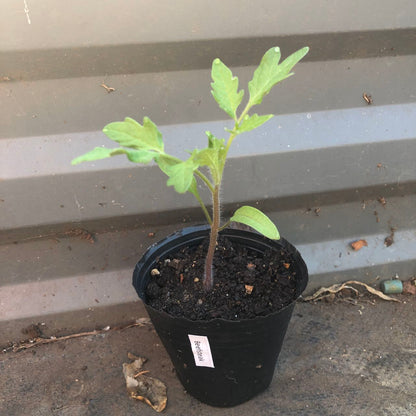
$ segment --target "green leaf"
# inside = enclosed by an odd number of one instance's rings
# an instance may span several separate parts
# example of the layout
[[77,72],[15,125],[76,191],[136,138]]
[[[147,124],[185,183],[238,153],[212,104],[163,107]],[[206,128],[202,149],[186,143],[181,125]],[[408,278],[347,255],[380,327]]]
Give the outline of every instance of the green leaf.
[[[156,155],[155,160],[159,167],[165,174],[169,176],[172,172],[172,167],[177,165],[183,163],[181,160],[167,154]],[[197,182],[193,174],[191,184],[187,190],[196,197],[199,202],[202,202],[199,194],[197,186]]]
[[248,84],[250,96],[249,101],[250,105],[256,105],[261,103],[265,95],[266,95],[270,92],[271,88],[279,82],[292,75],[290,72],[294,65],[302,59],[308,52],[309,48],[305,47],[295,52],[287,58],[279,65],[281,55],[279,47],[273,47],[265,53],[258,68],[254,71],[253,79]]
[[167,184],[169,186],[174,186],[175,190],[179,193],[183,193],[187,192],[193,183],[194,177],[194,170],[198,168],[198,165],[192,157],[187,160],[176,163],[169,165],[172,160],[166,164],[163,165],[163,170],[161,166],[161,168],[169,177]]
[[162,136],[156,125],[147,117],[144,117],[142,125],[127,116],[123,122],[114,122],[107,124],[102,131],[112,140],[125,147],[140,150],[152,150],[160,152],[163,152],[164,148]]
[[107,158],[121,154],[126,154],[129,160],[136,163],[148,163],[155,157],[156,153],[143,150],[131,150],[120,148],[114,149],[110,149],[102,147],[96,147],[96,148],[72,160],[70,164],[75,165],[84,162],[93,161]]
[[127,157],[131,162],[138,163],[146,164],[150,162],[157,154],[154,152],[143,150],[123,149],[119,149],[117,154],[126,154]]
[[266,122],[274,116],[272,115],[264,115],[260,116],[257,114],[253,114],[252,116],[246,115],[243,119],[236,131],[239,135],[241,133],[250,131],[260,126]]
[[189,188],[188,189],[189,192],[195,196],[198,201],[200,201],[201,200],[198,189],[198,185],[196,180],[194,176],[193,176],[191,184]]
[[207,166],[210,170],[213,179],[216,184],[219,184],[223,166],[224,166],[226,155],[226,150],[224,140],[216,138],[213,134],[208,131],[206,133],[208,137],[208,147],[204,149],[200,150],[195,150],[193,153],[193,157],[196,162],[199,166]]
[[232,119],[237,120],[236,111],[242,100],[244,94],[243,90],[238,91],[238,78],[233,76],[231,71],[220,59],[216,58],[212,64],[212,68],[211,75],[214,82],[211,83],[212,90],[211,93],[221,109],[223,109]]
[[181,160],[175,157],[171,156],[167,154],[160,154],[155,157],[155,160],[159,167],[165,174],[169,176],[169,172],[171,167],[178,164],[183,162]]
[[193,156],[195,160],[198,164],[200,166],[207,166],[212,170],[217,170],[219,161],[218,158],[218,150],[214,148],[206,148],[201,150],[197,150],[193,152]]
[[218,150],[213,148],[205,148],[205,149],[194,151],[193,156],[195,160],[199,166],[207,166],[210,170],[212,178],[215,184],[219,184],[220,167],[220,163],[219,157]]
[[[287,73],[292,70],[292,69],[309,51],[309,47],[304,47],[293,53],[288,57],[279,65],[280,71]],[[288,74],[293,76],[293,73]]]
[[92,150],[84,154],[73,159],[71,162],[72,165],[76,165],[83,162],[93,161],[107,158],[111,157],[111,153],[115,150],[113,149],[109,149],[101,147],[97,147]]
[[247,206],[243,206],[236,210],[230,221],[242,223],[251,227],[265,236],[270,239],[280,239],[280,235],[276,227],[272,221],[263,213],[259,210],[253,207]]

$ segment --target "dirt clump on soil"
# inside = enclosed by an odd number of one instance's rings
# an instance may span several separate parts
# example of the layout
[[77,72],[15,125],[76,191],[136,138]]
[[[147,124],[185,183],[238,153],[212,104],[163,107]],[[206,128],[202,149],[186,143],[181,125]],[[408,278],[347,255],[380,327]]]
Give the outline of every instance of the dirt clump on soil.
[[151,279],[146,289],[147,303],[157,310],[164,311],[173,316],[187,318],[191,320],[208,320],[218,318],[233,320],[249,319],[258,316],[264,316],[283,308],[295,300],[296,294],[296,273],[294,269],[292,256],[282,249],[278,251],[269,250],[261,253],[234,243],[225,237],[219,237],[214,260],[214,288],[210,291],[203,291],[203,280],[205,260],[208,243],[208,238],[200,245],[196,247],[187,247],[159,261],[151,273]]

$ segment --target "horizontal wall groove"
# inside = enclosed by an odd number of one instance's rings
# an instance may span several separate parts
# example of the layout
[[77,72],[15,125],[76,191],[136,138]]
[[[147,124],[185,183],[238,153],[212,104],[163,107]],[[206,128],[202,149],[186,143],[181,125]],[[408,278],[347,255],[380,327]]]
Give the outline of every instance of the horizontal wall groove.
[[281,48],[283,57],[304,46],[310,46],[310,52],[302,62],[308,62],[408,55],[413,55],[416,38],[416,27],[399,29],[283,35],[259,37],[211,39],[207,40],[203,39],[175,42],[126,44],[48,49],[17,50],[0,52],[0,59],[4,83],[12,81],[27,81],[94,76],[107,76],[119,74],[150,73],[210,69],[213,58],[222,57],[231,66],[248,66],[257,65],[264,50],[277,45]]

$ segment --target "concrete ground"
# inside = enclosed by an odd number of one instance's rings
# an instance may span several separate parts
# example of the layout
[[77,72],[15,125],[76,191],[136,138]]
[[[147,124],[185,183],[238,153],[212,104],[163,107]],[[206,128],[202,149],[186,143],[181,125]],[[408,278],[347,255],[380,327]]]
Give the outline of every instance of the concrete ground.
[[128,397],[122,372],[122,363],[128,361],[127,352],[149,358],[145,369],[165,382],[168,388],[168,402],[165,414],[171,416],[207,415],[248,416],[288,415],[391,416],[415,416],[416,409],[416,297],[401,297],[402,303],[378,301],[373,305],[362,299],[359,305],[340,303],[298,303],[286,337],[272,384],[267,391],[248,402],[233,408],[215,408],[202,404],[184,392],[172,369],[171,363],[151,325],[137,326],[121,330],[110,330],[104,333],[55,342],[16,352],[6,349],[0,356],[0,415],[61,416],[95,415],[100,416],[153,415],[157,413],[145,404]]

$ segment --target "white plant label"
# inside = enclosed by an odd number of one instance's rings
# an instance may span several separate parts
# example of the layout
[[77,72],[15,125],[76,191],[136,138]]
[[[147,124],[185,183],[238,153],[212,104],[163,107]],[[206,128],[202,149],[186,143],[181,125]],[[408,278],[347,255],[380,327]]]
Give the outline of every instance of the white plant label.
[[192,335],[188,334],[189,339],[191,344],[192,352],[193,352],[196,366],[209,367],[214,368],[214,364],[213,361],[209,342],[207,336]]

